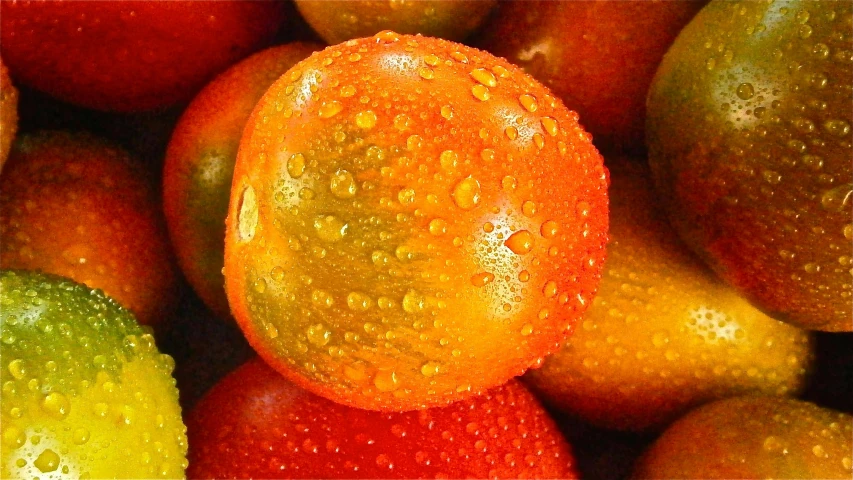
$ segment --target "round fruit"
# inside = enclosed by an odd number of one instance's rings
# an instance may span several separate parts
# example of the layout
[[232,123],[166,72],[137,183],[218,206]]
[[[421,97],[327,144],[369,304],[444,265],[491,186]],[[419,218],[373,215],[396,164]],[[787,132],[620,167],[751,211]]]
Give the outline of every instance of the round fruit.
[[299,11],[312,28],[329,44],[337,44],[350,39],[369,36],[388,29],[407,34],[418,34],[455,40],[462,40],[482,22],[495,4],[497,0],[459,0],[450,2],[442,0],[420,0],[412,2],[365,0],[327,0],[323,1],[303,0],[295,0]]
[[568,344],[546,359],[542,368],[528,373],[527,378],[548,402],[597,425],[616,429],[639,430],[660,428],[695,406],[718,398],[753,393],[772,395],[794,395],[804,387],[806,371],[812,362],[812,348],[808,333],[763,315],[713,274],[682,244],[658,207],[647,168],[623,160],[609,163],[611,176],[610,201],[610,239],[603,277],[595,300]]
[[91,287],[101,289],[135,314],[143,324],[158,325],[176,304],[177,274],[163,222],[151,188],[145,176],[123,150],[88,135],[57,132],[23,135],[14,146],[0,181],[0,235],[4,239],[0,248],[0,267],[43,271],[67,277]]
[[183,114],[173,133],[166,155],[163,186],[164,208],[171,238],[182,268],[188,279],[207,305],[222,317],[228,317],[230,313],[224,290],[224,278],[222,274],[224,259],[224,223],[227,213],[233,169],[241,136],[252,110],[269,86],[296,63],[322,47],[306,43],[293,43],[262,51],[237,64],[219,76],[201,91]]
[[851,199],[853,195],[853,111],[850,100],[853,89],[853,6],[850,2],[817,2],[793,0],[772,2],[732,1],[712,2],[684,29],[662,63],[650,91],[648,106],[648,141],[655,180],[680,235],[722,277],[772,316],[806,328],[830,331],[853,331],[850,306],[853,299]]
[[165,2],[95,0],[91,1],[20,1],[0,3],[0,38],[4,59],[17,80],[24,84],[46,92],[65,101],[100,110],[133,111],[163,107],[187,99],[215,74],[259,47],[272,37],[283,19],[280,2],[219,1],[215,2],[171,1]]
[[639,462],[633,477],[647,479],[700,478],[710,479],[753,478],[792,478],[851,479],[852,456],[853,416],[820,407],[814,404],[795,400],[767,397],[743,397],[724,400],[703,406],[677,421],[656,441]]
[[384,413],[355,409],[332,402],[296,387],[257,358],[222,380],[195,408],[188,419],[190,446],[189,478],[571,478],[577,478],[569,446],[543,408],[519,382],[513,380],[478,397],[473,397],[450,406],[417,412]]
[[7,159],[14,138],[17,130],[18,118],[17,112],[18,96],[18,91],[12,84],[6,68],[0,58],[0,170]]
[[170,356],[158,353],[151,335],[144,331],[127,311],[99,292],[62,278],[31,272],[3,271],[0,276],[0,338],[2,398],[2,447],[0,457],[0,475],[4,478],[171,478],[183,476],[186,465],[187,442],[174,381],[170,375],[174,364]]
[[703,6],[705,1],[665,1],[661,2],[563,1],[540,0],[502,2],[478,41],[477,45],[518,65],[549,88],[570,108],[579,112],[581,124],[592,133],[596,146],[608,150],[641,150],[643,145],[646,94],[658,64],[680,30]]
[[238,154],[227,223],[225,270],[227,292],[232,312],[256,351],[291,381],[320,395],[356,407],[387,410],[407,410],[447,404],[504,383],[555,350],[592,299],[600,276],[607,230],[606,173],[600,156],[571,113],[539,84],[512,65],[486,53],[444,40],[386,33],[332,47],[298,64],[269,89],[250,118]]

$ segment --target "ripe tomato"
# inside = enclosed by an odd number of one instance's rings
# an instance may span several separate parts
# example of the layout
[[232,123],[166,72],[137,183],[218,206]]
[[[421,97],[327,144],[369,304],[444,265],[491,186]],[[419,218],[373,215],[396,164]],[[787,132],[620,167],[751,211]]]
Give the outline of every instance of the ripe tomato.
[[281,4],[272,1],[250,2],[232,0],[215,2],[173,1],[164,2],[95,0],[89,1],[3,1],[0,6],[0,41],[4,58],[16,79],[24,84],[46,92],[65,101],[96,109],[120,111],[135,111],[167,106],[188,98],[216,73],[259,47],[274,34],[282,20]]
[[677,421],[648,449],[634,471],[634,478],[652,479],[695,478],[718,479],[745,478],[796,478],[851,479],[853,439],[853,416],[823,408],[813,404],[796,400],[757,396],[727,399],[703,406]]
[[721,281],[686,248],[669,225],[661,208],[657,205],[648,169],[639,162],[608,161],[611,175],[610,202],[610,239],[604,273],[596,299],[569,343],[545,361],[543,367],[526,375],[547,401],[590,422],[610,428],[634,430],[659,429],[696,405],[720,398],[751,393],[771,395],[794,395],[803,389],[814,351],[807,332],[770,318],[739,297],[736,291]]
[[172,258],[164,223],[150,186],[140,169],[121,149],[88,135],[57,132],[23,135],[15,145],[0,181],[0,235],[4,239],[0,248],[0,267],[5,268],[39,270],[64,276],[94,288],[101,289],[135,314],[143,324],[158,326],[175,305],[177,285],[177,271]]
[[539,84],[512,65],[481,51],[443,40],[386,33],[328,48],[295,66],[267,91],[248,122],[236,163],[226,235],[225,283],[233,315],[261,356],[294,383],[333,400],[367,409],[406,410],[447,404],[508,381],[554,351],[592,299],[599,279],[607,228],[606,173],[600,156],[572,113]]
[[0,122],[0,170],[7,159],[14,138],[17,130],[18,117],[17,113],[18,103],[18,92],[12,84],[5,66],[0,57],[0,118],[3,122]]
[[224,290],[224,279],[222,273],[224,253],[224,223],[227,213],[234,164],[241,135],[253,108],[270,85],[296,63],[322,47],[318,45],[299,42],[264,50],[235,65],[219,76],[201,91],[183,114],[174,131],[166,155],[163,184],[164,208],[171,238],[181,266],[189,281],[210,308],[222,317],[230,317],[230,312]]
[[425,35],[459,41],[463,39],[484,20],[497,0],[458,0],[450,2],[442,0],[420,0],[412,2],[365,0],[326,0],[322,1],[304,0],[296,0],[296,5],[302,15],[314,30],[329,44],[337,44],[350,39],[369,36],[384,30],[393,30],[400,33]]
[[519,382],[513,380],[484,394],[446,407],[406,413],[383,413],[352,408],[335,403],[296,387],[257,358],[246,364],[223,380],[197,405],[188,418],[190,445],[189,478],[551,478],[577,478],[569,446],[543,408]]
[[145,332],[127,311],[98,291],[59,277],[31,272],[3,271],[0,275],[0,344],[2,390],[0,468],[1,478],[173,478],[182,476],[186,467],[187,442],[174,379],[170,376],[174,363],[171,358],[158,352],[151,335]]
[[514,63],[548,87],[572,109],[579,113],[582,125],[590,131],[597,147],[609,150],[639,150],[643,148],[645,98],[654,73],[664,54],[679,32],[706,2],[702,1],[539,1],[503,1],[475,44]]
[[648,140],[655,181],[671,213],[673,224],[688,244],[722,277],[772,316],[805,328],[832,331],[853,331],[851,319],[853,224],[850,219],[853,194],[853,111],[850,100],[853,89],[853,5],[849,2],[814,2],[797,0],[782,2],[723,1],[710,4],[685,28],[664,59],[650,90],[648,105]]

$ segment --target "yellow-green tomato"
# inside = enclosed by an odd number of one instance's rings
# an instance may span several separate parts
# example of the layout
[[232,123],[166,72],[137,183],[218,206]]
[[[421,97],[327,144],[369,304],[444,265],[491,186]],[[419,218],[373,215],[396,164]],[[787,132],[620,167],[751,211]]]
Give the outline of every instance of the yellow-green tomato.
[[764,479],[768,478],[799,479],[851,479],[853,463],[853,416],[821,407],[814,404],[791,399],[754,396],[727,399],[704,406],[690,413],[676,422],[654,443],[637,464],[634,474],[634,478],[651,479],[701,478],[706,479]]
[[853,6],[851,2],[789,0],[772,2],[744,1],[715,1],[706,6],[680,34],[661,64],[649,92],[646,130],[651,166],[675,226],[683,238],[722,277],[772,316],[805,328],[829,331],[853,331],[851,318],[853,226],[851,219],[853,188]]
[[773,395],[796,394],[804,385],[804,376],[813,358],[808,333],[764,315],[721,281],[683,246],[656,202],[647,168],[634,162],[609,162],[611,174],[611,226],[605,270],[596,299],[565,346],[546,360],[542,368],[530,372],[527,378],[545,397],[547,401],[594,424],[616,429],[639,430],[660,428],[693,406],[715,399],[749,393]]
[[100,292],[60,277],[30,272],[3,271],[0,275],[0,343],[2,398],[0,433],[0,478],[172,478],[185,476],[187,446],[175,382],[171,375],[174,364],[170,356],[158,352],[151,335],[141,328],[129,312]]

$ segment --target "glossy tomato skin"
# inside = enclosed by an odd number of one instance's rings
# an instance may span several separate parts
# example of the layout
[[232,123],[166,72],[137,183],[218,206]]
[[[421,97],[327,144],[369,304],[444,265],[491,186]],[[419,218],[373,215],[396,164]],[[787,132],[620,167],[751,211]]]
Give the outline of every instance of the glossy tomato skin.
[[525,377],[549,403],[597,425],[615,429],[658,431],[693,407],[720,398],[747,394],[794,395],[803,389],[814,355],[812,341],[805,331],[770,318],[741,298],[735,290],[717,278],[678,238],[656,198],[648,169],[640,162],[624,159],[607,159],[610,172],[610,238],[605,269],[597,296],[568,344],[546,359],[542,368],[529,372]]
[[7,268],[38,270],[64,276],[94,288],[101,289],[135,314],[143,324],[154,326],[166,324],[162,321],[175,306],[179,273],[172,257],[164,223],[150,184],[143,171],[123,150],[105,141],[84,133],[41,132],[20,136],[0,179],[0,235],[4,239],[0,248],[0,267]]
[[772,316],[805,328],[829,331],[853,331],[850,310],[853,282],[851,278],[853,231],[850,213],[853,188],[853,111],[850,107],[853,69],[850,53],[853,49],[853,6],[848,2],[776,2],[771,4],[748,2],[711,2],[683,31],[661,64],[648,96],[648,142],[655,181],[681,236],[717,273]]
[[597,147],[606,151],[639,151],[643,149],[646,94],[657,67],[667,49],[678,33],[703,6],[706,1],[618,2],[603,0],[559,1],[536,1],[502,2],[485,27],[476,45],[519,66],[553,91],[569,108],[579,112],[581,124],[592,134]]
[[296,5],[302,15],[315,31],[329,44],[336,44],[355,38],[370,36],[384,30],[391,30],[405,34],[420,34],[452,40],[461,41],[485,19],[495,4],[496,0],[463,0],[450,2],[439,0],[421,0],[413,2],[390,2],[379,0],[328,0],[322,1],[296,0]]
[[221,317],[228,318],[230,313],[224,290],[223,264],[224,260],[224,223],[227,213],[233,169],[241,136],[247,121],[255,105],[270,85],[296,63],[322,47],[316,44],[297,42],[264,50],[242,61],[217,77],[200,92],[183,114],[175,128],[167,150],[163,176],[164,209],[171,239],[181,266],[189,281],[208,306]]
[[797,400],[755,396],[726,399],[703,406],[680,419],[664,432],[639,461],[633,478],[646,479],[700,478],[714,479],[737,478],[750,479],[779,478],[851,479],[853,439],[853,416]]
[[15,78],[23,84],[42,90],[65,101],[94,109],[116,111],[136,111],[164,107],[188,98],[215,74],[262,45],[272,37],[283,19],[280,2],[266,1],[254,2],[232,1],[206,2],[182,1],[155,2],[141,1],[33,1],[4,1],[0,7],[0,38],[3,56]]
[[101,292],[61,277],[32,272],[1,271],[0,276],[0,345],[2,389],[0,475],[4,478],[66,479],[71,478],[182,478],[186,467],[187,440],[172,372],[174,363],[170,356],[159,353],[151,335],[141,328],[129,312]]
[[383,413],[347,407],[307,392],[289,382],[259,359],[254,359],[226,377],[197,405],[187,419],[191,444],[189,478],[550,478],[577,478],[569,446],[545,411],[521,383],[513,380],[480,396],[467,399],[450,406],[406,413]]
[[0,170],[7,159],[14,138],[17,130],[18,118],[17,110],[18,108],[18,92],[12,83],[6,67],[3,63],[2,58],[0,58],[0,118],[3,120],[0,123]]
[[573,114],[534,81],[513,66],[486,53],[451,42],[386,33],[332,47],[301,62],[269,89],[250,119],[238,154],[226,231],[226,286],[232,311],[254,348],[289,380],[322,396],[365,409],[406,410],[446,404],[500,384],[528,368],[556,347],[591,300],[599,278],[607,226],[606,174],[601,159]]

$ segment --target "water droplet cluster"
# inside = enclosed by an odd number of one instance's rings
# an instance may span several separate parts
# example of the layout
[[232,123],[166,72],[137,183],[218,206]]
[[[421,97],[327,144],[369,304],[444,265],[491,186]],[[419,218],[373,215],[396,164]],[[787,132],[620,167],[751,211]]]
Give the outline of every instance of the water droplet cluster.
[[572,112],[514,66],[476,50],[449,42],[383,32],[370,39],[354,40],[326,50],[295,66],[266,93],[252,119],[235,169],[235,195],[232,199],[226,242],[226,283],[233,312],[255,348],[291,380],[322,395],[365,408],[409,409],[446,403],[503,382],[525,370],[556,347],[591,300],[600,273],[607,220],[605,177],[599,156]]
[[0,333],[2,404],[0,474],[5,478],[172,478],[182,476],[186,465],[187,442],[174,379],[170,376],[174,366],[172,358],[158,352],[151,334],[141,328],[129,313],[101,293],[62,278],[27,272],[4,271],[0,276]]

